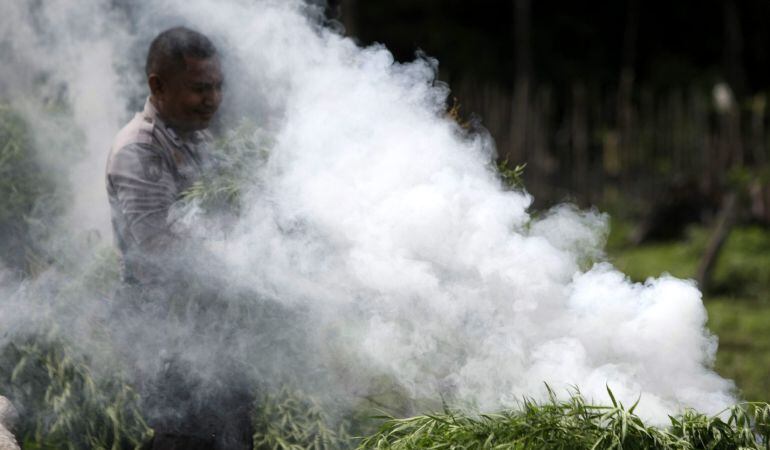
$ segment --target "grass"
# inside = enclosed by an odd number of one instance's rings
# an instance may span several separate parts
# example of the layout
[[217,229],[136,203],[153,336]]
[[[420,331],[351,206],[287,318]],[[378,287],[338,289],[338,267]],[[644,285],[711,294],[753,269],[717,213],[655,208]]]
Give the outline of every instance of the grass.
[[708,328],[719,337],[719,348],[717,353],[716,370],[722,375],[735,381],[742,397],[751,401],[767,401],[770,397],[770,331],[767,326],[770,322],[770,305],[766,302],[750,302],[743,299],[726,297],[707,298],[706,305],[709,315]]
[[[726,242],[715,267],[710,294],[744,298],[754,301],[770,300],[770,231],[765,227],[755,225],[735,228]],[[627,247],[618,235],[628,231],[627,225],[621,225],[618,231],[613,230],[614,236],[610,238],[609,250],[613,261],[617,267],[636,281],[641,281],[651,276],[659,276],[663,271],[682,278],[693,278],[708,238],[708,231],[701,227],[690,227],[684,240],[671,242],[650,243],[636,247]]]
[[[770,230],[759,226],[743,226],[735,229],[728,239],[716,264],[711,291],[704,293],[704,303],[709,314],[708,328],[720,339],[715,368],[722,376],[735,380],[741,396],[747,400],[766,401],[770,398],[770,295]],[[702,252],[707,240],[707,230],[700,228],[690,228],[685,239],[678,241],[646,244],[636,247],[624,245],[623,236],[629,229],[628,224],[620,223],[612,232],[608,249],[611,261],[621,270],[637,282],[665,272],[681,278],[693,278]]]

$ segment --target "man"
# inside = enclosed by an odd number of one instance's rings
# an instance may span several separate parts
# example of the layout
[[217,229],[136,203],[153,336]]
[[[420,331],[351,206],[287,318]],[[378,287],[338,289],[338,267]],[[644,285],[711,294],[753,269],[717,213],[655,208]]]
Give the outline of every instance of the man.
[[124,282],[131,284],[147,285],[163,283],[165,274],[164,259],[173,255],[175,246],[181,245],[169,222],[169,209],[181,193],[206,171],[209,158],[205,149],[211,138],[206,129],[221,103],[223,78],[217,51],[209,39],[202,34],[183,27],[177,27],[162,32],[152,42],[147,56],[146,71],[148,85],[151,93],[142,112],[137,114],[118,134],[111,149],[107,165],[107,188],[115,237],[122,257],[122,271]]
[[[209,168],[208,145],[211,139],[206,129],[221,104],[223,77],[217,50],[206,36],[184,27],[176,27],[160,33],[151,43],[146,61],[146,72],[150,95],[144,107],[117,135],[109,155],[106,173],[107,188],[116,242],[121,254],[124,287],[116,298],[115,312],[116,322],[115,339],[123,341],[122,349],[128,354],[145,339],[142,326],[136,331],[122,323],[154,320],[168,308],[164,303],[173,295],[184,297],[179,291],[182,253],[191,244],[175,233],[169,211],[178,197]],[[185,366],[184,359],[172,345],[171,355],[159,356],[158,373],[138,373],[134,375],[155,433],[152,449],[237,449],[250,447],[249,418],[251,399],[248,389],[226,379],[213,383],[226,388],[202,387],[200,379]],[[166,342],[149,342],[153,347],[166,348]],[[191,329],[204,318],[192,317]],[[134,358],[148,357],[139,349]],[[163,318],[158,324],[164,328]]]

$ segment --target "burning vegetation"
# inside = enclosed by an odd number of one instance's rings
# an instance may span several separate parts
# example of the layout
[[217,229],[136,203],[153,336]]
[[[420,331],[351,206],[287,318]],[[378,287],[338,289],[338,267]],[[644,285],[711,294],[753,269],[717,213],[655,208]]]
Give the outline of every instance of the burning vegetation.
[[[92,16],[75,14],[69,1],[61,0],[48,6],[10,7],[7,16],[17,18],[19,36],[50,21],[73,39],[69,44],[90,50],[66,72],[34,67],[51,76],[23,86],[31,102],[16,100],[0,109],[0,244],[0,393],[14,401],[20,416],[12,431],[23,448],[143,448],[153,437],[152,421],[194,412],[226,416],[233,393],[248,401],[253,447],[273,449],[552,448],[577,449],[630,448],[700,449],[770,448],[770,405],[737,401],[732,384],[711,370],[717,341],[704,327],[706,318],[700,294],[692,283],[668,277],[634,284],[607,262],[602,248],[607,232],[605,215],[564,205],[535,215],[521,181],[523,166],[494,163],[494,144],[483,130],[458,121],[456,108],[446,117],[448,89],[436,81],[437,61],[425,58],[399,65],[382,46],[363,48],[320,24],[316,10],[303,3],[178,2],[171,7],[188,21],[212,23],[210,33],[231,45],[224,71],[232,77],[232,109],[225,112],[214,154],[220,159],[217,168],[182,194],[169,216],[175,231],[192,243],[171,263],[184,277],[154,297],[134,298],[136,309],[122,310],[118,258],[110,241],[79,210],[84,204],[102,218],[108,206],[87,204],[103,180],[77,176],[80,161],[101,158],[107,147],[95,122],[109,117],[87,100],[92,85],[129,104],[138,95],[117,89],[128,81],[114,74],[113,52],[142,40],[98,7]],[[70,77],[80,67],[99,67],[107,87]],[[34,41],[28,54],[60,54],[56,42]],[[177,409],[157,400],[165,388],[182,390]],[[77,21],[95,18],[107,28],[83,35]],[[154,16],[153,10],[129,10],[139,30]],[[63,141],[82,150],[86,158],[58,154]]]

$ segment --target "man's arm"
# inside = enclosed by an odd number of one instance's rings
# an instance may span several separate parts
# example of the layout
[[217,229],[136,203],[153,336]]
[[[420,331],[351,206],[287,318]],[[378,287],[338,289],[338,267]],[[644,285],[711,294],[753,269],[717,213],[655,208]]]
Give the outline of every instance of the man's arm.
[[114,193],[114,197],[123,220],[124,239],[132,241],[142,253],[159,254],[165,251],[177,240],[175,235],[170,231],[168,223],[168,212],[177,195],[175,182],[172,173],[161,155],[160,150],[150,144],[135,143],[123,147],[114,154],[108,169],[108,180]]

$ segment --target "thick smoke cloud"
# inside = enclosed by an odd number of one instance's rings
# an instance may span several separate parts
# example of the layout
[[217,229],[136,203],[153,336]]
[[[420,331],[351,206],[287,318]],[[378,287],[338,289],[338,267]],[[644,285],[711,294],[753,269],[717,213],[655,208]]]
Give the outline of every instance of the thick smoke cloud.
[[[601,259],[607,219],[601,214],[562,206],[533,219],[528,193],[504,190],[490,165],[495,145],[485,133],[468,133],[444,116],[448,87],[435,81],[437,62],[426,57],[400,65],[382,45],[362,48],[321,23],[320,9],[294,1],[169,1],[160,6],[114,6],[116,2],[58,0],[31,5],[15,0],[1,8],[0,29],[3,43],[2,92],[27,114],[35,132],[40,160],[71,190],[73,199],[52,247],[91,228],[100,231],[106,246],[110,235],[103,169],[111,138],[142,100],[141,63],[145,46],[160,29],[184,23],[212,36],[223,53],[228,88],[219,127],[225,130],[243,118],[259,124],[258,139],[271,144],[269,159],[254,168],[239,217],[224,230],[188,204],[181,225],[207,248],[206,264],[186,266],[205,285],[216,286],[228,303],[221,307],[188,311],[204,317],[205,326],[163,320],[151,306],[131,321],[110,322],[108,294],[89,292],[67,301],[58,300],[71,274],[52,273],[3,290],[0,318],[3,339],[53,323],[85,352],[102,353],[94,341],[94,322],[133,343],[121,352],[142,372],[160,371],[163,354],[177,353],[204,384],[232,368],[268,384],[281,382],[288,373],[307,373],[299,379],[309,391],[352,400],[366,393],[374,374],[386,374],[414,398],[445,399],[487,410],[515,405],[524,396],[544,398],[546,382],[562,396],[575,385],[588,397],[606,403],[606,385],[630,405],[641,395],[639,413],[658,422],[687,406],[712,414],[733,402],[732,384],[711,371],[717,341],[705,328],[706,315],[698,289],[691,282],[665,277],[636,285]],[[68,125],[61,125],[36,101],[48,95],[63,95],[70,106]],[[82,133],[84,148],[64,152],[73,136]],[[84,269],[96,263],[86,252],[80,255]],[[259,312],[253,318],[239,313],[243,306]],[[114,367],[106,356],[103,370]]]

